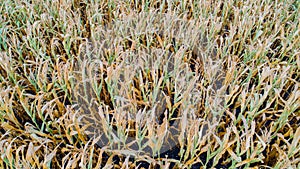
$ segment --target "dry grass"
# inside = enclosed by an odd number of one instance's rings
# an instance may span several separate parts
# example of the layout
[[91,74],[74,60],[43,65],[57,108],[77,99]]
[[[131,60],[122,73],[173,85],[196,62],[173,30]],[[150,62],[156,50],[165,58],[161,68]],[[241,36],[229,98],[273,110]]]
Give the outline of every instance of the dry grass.
[[2,0],[0,4],[0,76],[0,168],[251,168],[300,168],[300,99],[299,80],[300,82],[299,0],[276,1],[202,1],[184,0],[180,1],[132,0],[121,1],[113,0],[95,0],[91,1],[69,0],[42,1]]

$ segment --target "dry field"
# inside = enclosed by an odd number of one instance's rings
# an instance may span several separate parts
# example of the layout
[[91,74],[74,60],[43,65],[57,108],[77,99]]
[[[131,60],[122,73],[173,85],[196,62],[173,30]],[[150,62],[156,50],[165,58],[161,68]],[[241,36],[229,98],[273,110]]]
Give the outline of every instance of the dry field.
[[223,1],[165,0],[30,0],[0,0],[0,168],[156,168],[283,168],[300,168],[300,70],[300,40],[299,36],[300,0]]

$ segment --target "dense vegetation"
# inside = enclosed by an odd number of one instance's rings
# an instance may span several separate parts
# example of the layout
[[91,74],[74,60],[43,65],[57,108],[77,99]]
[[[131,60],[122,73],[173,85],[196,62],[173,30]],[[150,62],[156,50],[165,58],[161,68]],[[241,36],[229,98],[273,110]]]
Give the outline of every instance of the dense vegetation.
[[299,83],[300,79],[299,0],[230,1],[156,0],[30,0],[0,0],[0,168],[300,168],[300,96]]

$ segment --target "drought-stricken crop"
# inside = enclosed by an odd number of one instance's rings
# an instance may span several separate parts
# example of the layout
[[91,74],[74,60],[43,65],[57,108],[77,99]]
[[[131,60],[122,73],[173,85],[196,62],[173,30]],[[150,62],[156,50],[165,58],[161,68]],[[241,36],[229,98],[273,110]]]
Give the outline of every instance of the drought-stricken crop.
[[231,1],[155,0],[56,0],[52,1],[0,0],[0,168],[300,168],[300,95],[299,84],[300,79],[299,0],[258,1]]

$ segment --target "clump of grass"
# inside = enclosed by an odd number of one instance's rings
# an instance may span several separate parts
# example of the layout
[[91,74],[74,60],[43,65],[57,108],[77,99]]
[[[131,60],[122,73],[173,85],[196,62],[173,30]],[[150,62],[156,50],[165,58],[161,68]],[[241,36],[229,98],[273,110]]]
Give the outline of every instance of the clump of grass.
[[0,168],[198,168],[299,168],[300,143],[299,112],[299,69],[300,65],[299,48],[299,1],[245,1],[241,2],[201,1],[116,1],[112,0],[98,1],[15,1],[5,0],[0,3],[0,125]]

